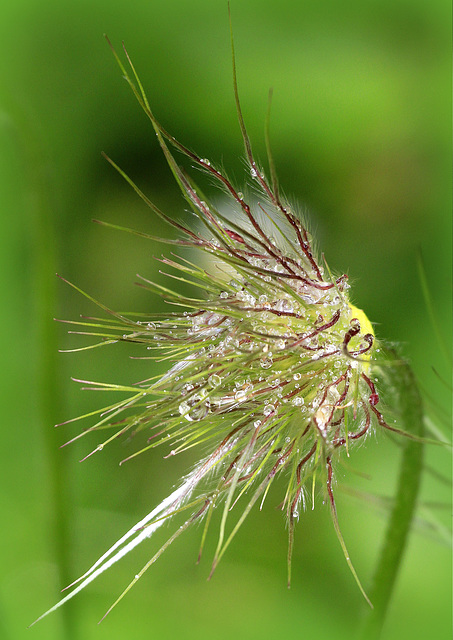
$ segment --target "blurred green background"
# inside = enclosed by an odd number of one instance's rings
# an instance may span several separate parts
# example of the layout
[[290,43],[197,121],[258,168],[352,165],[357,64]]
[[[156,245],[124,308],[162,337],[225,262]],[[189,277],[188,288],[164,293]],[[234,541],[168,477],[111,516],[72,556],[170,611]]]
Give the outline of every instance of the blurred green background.
[[[66,607],[27,631],[27,625],[56,601],[60,587],[82,573],[111,543],[169,493],[196,460],[188,453],[165,462],[159,449],[119,468],[127,444],[119,442],[81,464],[77,461],[97,444],[96,437],[60,450],[59,446],[79,431],[78,424],[53,428],[53,424],[100,406],[103,399],[81,391],[69,376],[129,383],[155,373],[149,361],[130,360],[127,344],[78,354],[59,354],[56,349],[83,346],[84,338],[69,335],[52,317],[75,319],[80,313],[96,314],[92,305],[54,276],[56,271],[114,309],[152,312],[164,309],[164,303],[133,286],[136,273],[159,279],[155,256],[169,249],[91,223],[93,217],[155,233],[159,224],[99,153],[105,151],[136,180],[157,205],[178,218],[185,208],[149,125],[126,86],[102,36],[105,31],[117,47],[126,42],[159,119],[178,138],[202,156],[223,164],[238,185],[243,181],[243,153],[233,98],[226,0],[82,0],[78,2],[18,0],[3,3],[0,30],[0,271],[2,359],[0,636],[5,639],[242,638],[249,640],[291,636],[335,640],[351,637],[365,606],[345,562],[325,505],[303,514],[296,532],[292,589],[286,590],[286,531],[277,491],[271,492],[263,512],[253,511],[211,580],[206,582],[215,538],[214,528],[201,565],[195,566],[201,530],[195,529],[176,542],[100,627],[95,623],[165,537],[167,530],[118,564]],[[265,160],[263,131],[269,86],[274,88],[271,136],[282,189],[306,211],[332,270],[348,272],[354,284],[353,299],[376,324],[377,335],[396,342],[412,363],[426,395],[429,414],[448,437],[449,367],[435,336],[417,273],[417,251],[422,250],[436,320],[446,341],[450,338],[451,242],[450,161],[450,5],[442,0],[320,0],[232,0],[240,96],[256,155]],[[383,638],[450,638],[451,566],[449,545],[441,542],[440,527],[449,521],[450,487],[427,472],[421,493],[424,504],[409,544]],[[338,469],[339,520],[355,566],[366,588],[370,582],[386,520],[370,503],[341,493],[343,483],[377,495],[393,495],[400,452],[380,432],[350,458],[349,467],[369,473],[369,480]],[[448,476],[451,458],[444,449],[429,447],[426,464]],[[436,533],[426,527],[427,520],[441,522]]]

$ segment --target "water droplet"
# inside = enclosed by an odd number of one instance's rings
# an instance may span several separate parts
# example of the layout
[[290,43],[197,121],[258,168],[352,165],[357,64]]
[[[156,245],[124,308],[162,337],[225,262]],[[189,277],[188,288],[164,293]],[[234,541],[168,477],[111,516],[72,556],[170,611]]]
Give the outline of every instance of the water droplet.
[[261,420],[256,420],[253,424],[255,425],[253,426],[257,429],[260,425],[261,427],[262,422],[261,424]]
[[280,312],[285,312],[289,313],[293,312],[293,305],[289,300],[285,299],[279,299],[275,305],[275,309]]
[[278,339],[275,344],[276,348],[280,350],[284,349],[286,345],[284,340],[282,339]]
[[270,357],[260,358],[260,364],[261,368],[266,369],[270,368],[272,366],[273,362],[272,358]]
[[271,404],[270,404],[265,407],[264,408],[263,412],[265,416],[269,416],[270,415],[275,411],[275,407]]
[[[189,410],[190,408],[187,402],[182,402],[179,406],[179,411],[181,415],[186,414]],[[184,416],[187,417],[187,416],[188,415]]]
[[224,299],[228,298],[228,293],[225,291],[223,291],[221,292],[219,297],[222,299]]
[[263,294],[264,295],[260,295],[258,299],[259,304],[263,305],[264,304],[268,302],[268,298],[267,295]]
[[301,373],[298,372],[293,375],[293,379],[297,381],[298,380],[300,380],[302,376],[301,377]]
[[220,376],[216,374],[214,374],[209,377],[209,382],[210,386],[214,388],[219,386],[220,385],[222,380]]
[[304,400],[302,397],[298,396],[297,396],[292,399],[292,405],[295,406],[301,406],[304,404]]

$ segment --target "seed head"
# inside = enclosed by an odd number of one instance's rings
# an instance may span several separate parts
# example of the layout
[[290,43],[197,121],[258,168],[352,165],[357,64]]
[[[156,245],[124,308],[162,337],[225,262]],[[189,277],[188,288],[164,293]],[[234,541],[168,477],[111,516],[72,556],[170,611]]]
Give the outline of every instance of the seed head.
[[[125,399],[99,411],[102,418],[85,433],[110,427],[114,433],[93,450],[97,452],[117,436],[145,434],[145,440],[130,458],[162,445],[168,457],[192,448],[199,450],[201,460],[172,494],[126,534],[80,578],[80,584],[56,606],[66,601],[157,529],[164,520],[185,509],[189,514],[186,521],[134,579],[133,585],[162,552],[193,521],[205,519],[202,547],[214,508],[223,510],[211,573],[256,501],[262,505],[276,476],[284,476],[287,488],[278,500],[289,524],[288,579],[292,552],[294,524],[309,498],[314,507],[316,485],[322,487],[329,503],[335,529],[352,573],[366,598],[351,563],[338,525],[333,490],[334,463],[372,430],[373,426],[390,429],[378,408],[379,397],[374,378],[378,348],[371,322],[350,300],[347,274],[333,277],[323,257],[320,261],[307,226],[280,193],[267,136],[270,182],[255,161],[239,105],[233,49],[234,92],[254,197],[242,194],[212,162],[193,153],[167,132],[156,119],[126,51],[132,77],[114,51],[124,76],[152,124],[167,161],[184,196],[199,222],[197,229],[178,222],[157,208],[113,161],[107,158],[157,216],[177,230],[178,239],[162,241],[200,251],[196,264],[179,254],[161,258],[171,277],[197,285],[201,294],[195,299],[141,277],[140,285],[163,296],[172,307],[166,315],[137,318],[107,310],[109,318],[96,324],[104,345],[119,341],[137,343],[171,363],[166,374],[129,387],[83,381],[94,388],[125,390]],[[218,208],[206,198],[175,160],[171,148],[184,155],[216,182],[228,199]],[[231,511],[239,513],[232,528],[226,526]]]

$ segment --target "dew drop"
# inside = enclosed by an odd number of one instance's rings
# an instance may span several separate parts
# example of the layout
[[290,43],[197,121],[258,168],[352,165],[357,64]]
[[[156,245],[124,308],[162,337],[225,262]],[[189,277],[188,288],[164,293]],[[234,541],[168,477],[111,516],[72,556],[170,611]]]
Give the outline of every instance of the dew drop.
[[216,374],[214,374],[209,377],[209,383],[212,388],[218,387],[221,383],[222,380],[220,376]]
[[270,368],[272,366],[273,362],[272,358],[270,357],[260,358],[260,364],[261,368],[266,369]]
[[[181,415],[186,414],[189,410],[190,408],[187,402],[182,402],[179,406],[179,411]],[[187,417],[186,415],[185,417]]]
[[279,300],[278,300],[275,306],[276,310],[280,312],[285,312],[289,313],[293,312],[293,305],[289,300],[285,299],[281,299]]
[[270,415],[275,411],[275,407],[271,404],[270,404],[265,407],[264,408],[263,412],[265,416],[269,416]]

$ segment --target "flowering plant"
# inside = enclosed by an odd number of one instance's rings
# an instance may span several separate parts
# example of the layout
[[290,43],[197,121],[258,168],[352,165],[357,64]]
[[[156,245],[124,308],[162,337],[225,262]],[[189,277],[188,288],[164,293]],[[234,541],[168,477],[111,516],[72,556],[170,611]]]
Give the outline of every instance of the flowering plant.
[[[379,379],[392,355],[377,341],[367,316],[351,303],[347,275],[333,276],[324,258],[318,256],[306,224],[281,194],[270,149],[268,130],[266,136],[270,181],[254,158],[239,103],[233,48],[234,93],[249,173],[255,194],[249,197],[240,192],[212,162],[195,154],[166,131],[155,117],[127,52],[130,74],[112,47],[124,76],[153,127],[166,160],[197,222],[194,228],[163,213],[113,161],[105,156],[153,212],[178,232],[178,239],[158,239],[173,246],[197,249],[202,257],[195,263],[182,256],[161,259],[163,265],[177,272],[168,276],[198,286],[202,295],[195,299],[141,277],[140,286],[161,295],[176,309],[164,316],[120,315],[87,296],[108,314],[103,319],[94,318],[74,323],[83,326],[82,334],[101,336],[101,346],[120,341],[140,344],[173,363],[165,374],[128,386],[79,380],[93,389],[124,391],[127,398],[98,410],[99,420],[72,441],[90,432],[111,429],[113,433],[90,453],[94,453],[119,436],[147,434],[146,444],[129,458],[161,445],[170,447],[169,456],[194,447],[204,450],[200,461],[176,490],[117,541],[74,585],[74,589],[47,613],[63,604],[145,539],[176,513],[188,513],[185,521],[130,583],[117,602],[171,543],[194,522],[204,519],[202,549],[215,507],[223,509],[211,575],[245,518],[257,501],[262,505],[276,476],[286,477],[286,490],[279,501],[288,521],[288,585],[291,577],[291,558],[295,523],[309,499],[314,506],[317,486],[329,503],[334,527],[349,567],[366,600],[371,604],[356,574],[338,524],[334,494],[335,464],[375,428],[401,433],[413,440],[420,440],[421,428],[410,434],[388,423],[379,407]],[[229,200],[220,207],[209,201],[173,156],[172,148],[181,153],[215,181]],[[231,511],[240,511],[230,531],[228,521]]]

